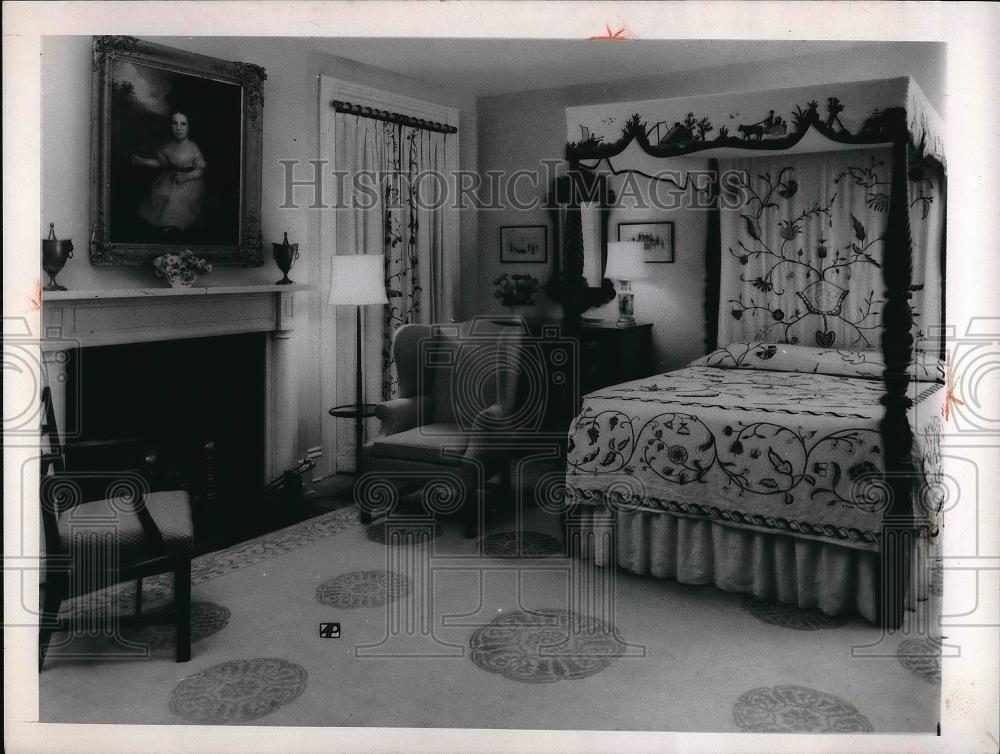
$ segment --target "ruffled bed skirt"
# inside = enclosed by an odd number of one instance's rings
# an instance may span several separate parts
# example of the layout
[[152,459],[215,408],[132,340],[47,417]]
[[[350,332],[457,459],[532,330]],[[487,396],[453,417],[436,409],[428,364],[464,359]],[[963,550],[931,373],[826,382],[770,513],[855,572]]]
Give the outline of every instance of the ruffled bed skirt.
[[[733,527],[706,519],[679,517],[666,513],[621,510],[617,515],[616,557],[618,566],[637,574],[676,579],[680,583],[701,585],[712,584],[726,591],[752,594],[760,598],[794,604],[801,608],[817,608],[827,615],[855,612],[874,623],[876,619],[876,595],[878,590],[879,554],[818,541]],[[610,534],[615,524],[607,509],[581,505],[572,515],[582,524],[585,544],[583,554],[600,566],[608,566]],[[927,599],[927,578],[912,579],[906,606],[912,609],[916,600]],[[911,556],[911,573],[926,573],[925,547],[921,539]]]

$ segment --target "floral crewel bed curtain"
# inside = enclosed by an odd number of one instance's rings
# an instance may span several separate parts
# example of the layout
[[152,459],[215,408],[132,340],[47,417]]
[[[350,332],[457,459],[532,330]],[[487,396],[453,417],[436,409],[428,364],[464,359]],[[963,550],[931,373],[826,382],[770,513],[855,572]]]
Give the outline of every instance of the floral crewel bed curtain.
[[[719,343],[759,341],[794,343],[830,348],[879,349],[885,289],[882,273],[892,171],[889,149],[865,149],[856,151],[720,160],[723,188],[720,218],[722,252],[720,290]],[[941,290],[940,250],[943,214],[941,176],[916,160],[911,160],[909,191],[911,233],[914,247],[913,292],[914,334],[919,344],[924,332],[922,324],[940,322]]]

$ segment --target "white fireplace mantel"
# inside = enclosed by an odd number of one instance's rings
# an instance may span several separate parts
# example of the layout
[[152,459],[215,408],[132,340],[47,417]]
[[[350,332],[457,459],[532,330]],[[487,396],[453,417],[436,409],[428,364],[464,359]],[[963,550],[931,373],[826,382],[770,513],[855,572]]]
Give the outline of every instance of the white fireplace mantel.
[[44,292],[42,300],[42,348],[58,426],[65,426],[66,353],[69,349],[265,332],[272,333],[265,346],[266,394],[263,398],[266,421],[266,477],[271,479],[291,462],[295,447],[296,420],[294,363],[287,344],[294,326],[294,294],[310,290],[315,286],[293,284],[289,285],[221,286],[213,287],[83,290]]
[[63,350],[69,348],[181,339],[256,332],[287,332],[292,330],[294,294],[312,288],[305,284],[280,285],[94,290],[44,292],[42,312],[44,337],[43,350]]

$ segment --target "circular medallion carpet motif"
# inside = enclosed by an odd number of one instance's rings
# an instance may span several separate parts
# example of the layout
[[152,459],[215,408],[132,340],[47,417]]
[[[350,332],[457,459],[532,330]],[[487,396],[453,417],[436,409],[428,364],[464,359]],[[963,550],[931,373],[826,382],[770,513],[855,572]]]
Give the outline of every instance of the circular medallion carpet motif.
[[941,683],[941,661],[942,647],[940,639],[927,637],[919,639],[907,639],[902,641],[897,651],[897,658],[903,666],[915,675],[928,682],[936,684]]
[[767,600],[763,600],[747,594],[742,601],[742,606],[756,618],[763,622],[795,630],[810,631],[840,627],[848,621],[848,615],[830,616],[815,608],[805,609],[793,605]]
[[429,541],[439,537],[444,533],[441,525],[437,522],[429,523],[425,526],[415,527],[411,525],[393,525],[380,522],[368,526],[366,530],[367,539],[375,543],[390,544],[390,532],[393,543],[404,544],[413,543],[417,541]]
[[562,554],[563,548],[559,540],[547,534],[531,531],[508,531],[493,533],[483,538],[483,551],[485,555],[498,558],[541,557]]
[[319,585],[316,592],[316,598],[322,604],[338,608],[358,608],[383,606],[408,595],[412,590],[412,580],[398,573],[371,570],[347,573],[330,579]]
[[872,732],[873,728],[869,720],[846,701],[830,694],[801,686],[759,687],[742,695],[734,707],[734,717],[737,727],[746,732],[779,733],[790,732],[845,733]]
[[613,659],[623,654],[625,645],[618,639],[612,626],[600,620],[557,609],[541,609],[533,611],[515,611],[499,616],[488,624],[477,629],[470,638],[470,659],[481,669],[521,682],[540,683],[586,678],[607,668]]
[[[173,652],[176,645],[176,631],[171,618],[165,618],[168,622],[145,625],[130,625],[126,624],[121,627],[122,636],[129,641],[147,645],[152,653]],[[195,643],[224,629],[228,624],[231,613],[227,608],[208,602],[191,602],[191,642]],[[149,615],[166,614],[165,610],[159,609]]]
[[213,666],[184,680],[175,688],[170,704],[171,711],[193,723],[241,723],[259,718],[294,700],[303,693],[307,684],[307,673],[301,666],[278,658],[258,658],[232,661]]

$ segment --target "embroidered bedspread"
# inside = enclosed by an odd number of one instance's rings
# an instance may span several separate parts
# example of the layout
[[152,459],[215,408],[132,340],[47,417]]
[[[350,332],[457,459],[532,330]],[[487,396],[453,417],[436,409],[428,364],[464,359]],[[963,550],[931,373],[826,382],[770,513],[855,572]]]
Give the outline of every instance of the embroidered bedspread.
[[[585,397],[581,412],[571,424],[568,451],[567,492],[571,501],[710,518],[736,525],[827,540],[862,549],[877,550],[881,518],[889,495],[883,480],[882,438],[879,430],[884,384],[871,375],[851,376],[853,368],[840,354],[832,374],[824,374],[822,362],[808,372],[772,371],[765,362],[776,354],[770,344],[752,344],[743,349],[722,349],[681,370],[596,391]],[[938,381],[915,378],[909,387],[914,403],[909,415],[914,437],[913,456],[919,479],[915,482],[914,505],[930,522],[938,505],[939,441],[944,388]],[[779,358],[795,347],[777,346]],[[778,357],[774,369],[783,368]]]

